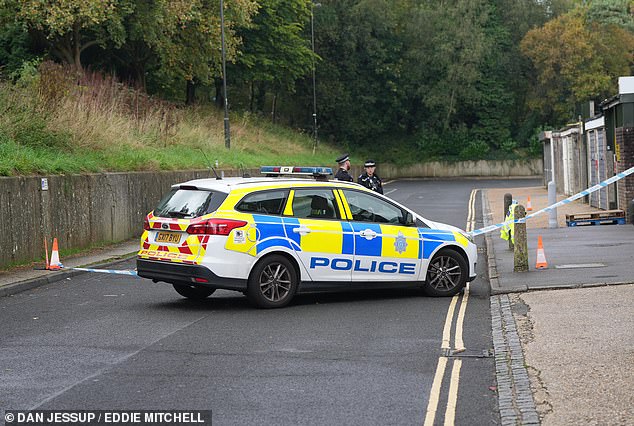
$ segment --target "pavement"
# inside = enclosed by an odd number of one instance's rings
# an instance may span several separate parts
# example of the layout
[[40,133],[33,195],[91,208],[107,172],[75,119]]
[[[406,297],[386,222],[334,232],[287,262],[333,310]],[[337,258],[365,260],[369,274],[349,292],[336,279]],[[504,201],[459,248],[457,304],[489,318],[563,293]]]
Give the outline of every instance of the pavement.
[[[634,228],[633,224],[617,225],[594,225],[571,227],[566,226],[566,214],[591,212],[598,210],[578,200],[558,209],[557,228],[549,229],[547,212],[526,222],[530,270],[526,272],[514,272],[514,254],[497,230],[485,236],[491,294],[492,331],[494,347],[499,408],[503,425],[530,424],[555,425],[573,424],[614,425],[634,424],[634,394],[631,390],[634,383],[634,263]],[[505,189],[485,189],[482,194],[485,226],[502,222],[504,193],[509,192],[524,206],[530,195],[533,213],[547,206],[547,189],[540,187]],[[542,237],[548,269],[535,269],[538,236]]]
[[[548,228],[548,213],[527,221],[529,272],[513,272],[514,253],[496,231],[485,235],[491,294],[492,333],[494,346],[499,407],[502,425],[531,424],[632,424],[634,420],[634,394],[631,390],[634,379],[634,332],[634,228],[633,224],[566,227],[565,214],[595,211],[592,207],[577,201],[558,208],[558,228]],[[67,269],[56,272],[35,269],[32,265],[0,272],[0,296],[6,296],[68,278],[83,272]],[[530,195],[533,213],[547,206],[547,190],[541,187],[484,189],[482,195],[485,225],[502,222],[504,193],[509,192],[524,206]],[[111,268],[135,255],[139,247],[138,238],[61,260],[66,268],[79,267]],[[548,268],[536,270],[537,236],[542,236]]]
[[60,259],[65,269],[55,272],[43,269],[44,264],[31,265],[0,271],[0,297],[7,296],[65,279],[86,272],[69,269],[76,267],[95,267],[104,268],[113,267],[135,255],[138,251],[140,246],[140,238],[136,238],[120,243],[106,246],[81,253],[75,256]]
[[[634,283],[634,228],[633,224],[617,225],[590,225],[570,227],[566,226],[566,214],[594,212],[598,210],[578,200],[557,209],[558,227],[553,229],[548,228],[548,212],[526,221],[529,271],[520,273],[514,271],[514,252],[508,248],[508,242],[500,237],[499,230],[486,235],[486,241],[492,294],[500,294],[533,290],[588,287]],[[527,199],[530,195],[533,211],[527,213],[534,213],[547,206],[547,189],[540,187],[507,189],[489,189],[485,191],[485,222],[492,224],[503,222],[504,194],[509,191],[522,205],[526,205]],[[537,250],[538,236],[542,237],[544,251],[548,265],[547,269],[535,269]],[[565,197],[558,196],[558,201]]]

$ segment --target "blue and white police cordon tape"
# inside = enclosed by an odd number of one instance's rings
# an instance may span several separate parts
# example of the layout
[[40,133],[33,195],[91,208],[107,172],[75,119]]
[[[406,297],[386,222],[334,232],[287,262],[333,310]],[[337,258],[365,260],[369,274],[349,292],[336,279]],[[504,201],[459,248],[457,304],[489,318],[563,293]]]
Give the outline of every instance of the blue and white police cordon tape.
[[470,232],[471,236],[476,236],[490,232],[501,228],[512,223],[523,223],[527,220],[538,215],[552,210],[588,195],[617,181],[629,175],[634,173],[634,167],[633,167],[602,182],[572,196],[531,214],[521,219],[510,220],[500,223],[492,225],[476,230]]
[[134,270],[120,270],[98,269],[88,268],[74,267],[69,267],[64,269],[69,269],[88,272],[104,273],[113,274],[125,275],[138,277],[137,272]]
[[[629,175],[634,173],[634,167],[629,169],[574,195],[545,208],[529,215],[522,219],[510,220],[469,232],[469,235],[476,236],[490,232],[501,228],[512,223],[523,223],[527,220],[538,215],[552,210],[588,195],[617,181]],[[116,270],[100,269],[73,267],[67,269],[89,272],[106,273],[139,277],[135,270]]]

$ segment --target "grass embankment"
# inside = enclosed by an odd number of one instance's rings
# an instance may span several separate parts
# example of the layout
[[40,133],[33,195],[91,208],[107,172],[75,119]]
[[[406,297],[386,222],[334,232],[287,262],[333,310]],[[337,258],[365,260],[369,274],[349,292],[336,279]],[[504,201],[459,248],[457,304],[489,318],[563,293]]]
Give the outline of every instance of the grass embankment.
[[17,85],[0,81],[0,176],[144,170],[204,169],[218,161],[219,168],[256,167],[263,165],[315,165],[332,166],[340,151],[321,143],[313,156],[313,142],[309,135],[298,133],[249,114],[231,115],[231,149],[225,149],[223,113],[213,106],[180,107],[143,95],[107,78],[94,74],[78,79],[66,70],[51,66],[27,84]]

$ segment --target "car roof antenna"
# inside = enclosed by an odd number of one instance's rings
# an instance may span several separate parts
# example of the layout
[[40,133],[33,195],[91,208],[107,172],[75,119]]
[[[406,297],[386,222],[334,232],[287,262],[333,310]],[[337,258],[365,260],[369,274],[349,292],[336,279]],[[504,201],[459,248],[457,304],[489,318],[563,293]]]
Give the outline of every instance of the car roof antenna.
[[215,169],[211,164],[211,163],[205,153],[200,147],[199,149],[203,155],[208,165],[207,169],[208,168],[211,172],[210,171],[210,176],[212,171],[215,176],[216,180],[220,180],[223,178],[219,176],[218,175]]
[[243,162],[239,163],[239,169],[243,178],[250,178],[251,176],[248,172],[244,166]]

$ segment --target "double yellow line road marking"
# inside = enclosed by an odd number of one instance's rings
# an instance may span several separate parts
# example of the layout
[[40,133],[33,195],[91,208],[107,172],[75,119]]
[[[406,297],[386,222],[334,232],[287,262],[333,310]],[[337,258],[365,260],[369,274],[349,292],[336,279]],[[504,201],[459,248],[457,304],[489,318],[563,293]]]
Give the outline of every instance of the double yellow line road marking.
[[[444,325],[441,348],[442,353],[439,357],[429,398],[425,419],[424,426],[430,426],[434,425],[439,403],[442,386],[450,355],[465,351],[465,347],[463,339],[463,325],[469,297],[469,284],[468,282],[462,295],[455,295],[450,302]],[[450,378],[448,396],[444,418],[444,425],[449,426],[454,425],[459,385],[460,372],[462,365],[462,359],[454,359]],[[469,209],[467,221],[467,231],[473,230],[475,226],[475,198],[478,190],[473,189],[471,193],[469,203]],[[458,314],[456,319],[453,350],[451,344],[451,332],[455,311],[459,302]]]

